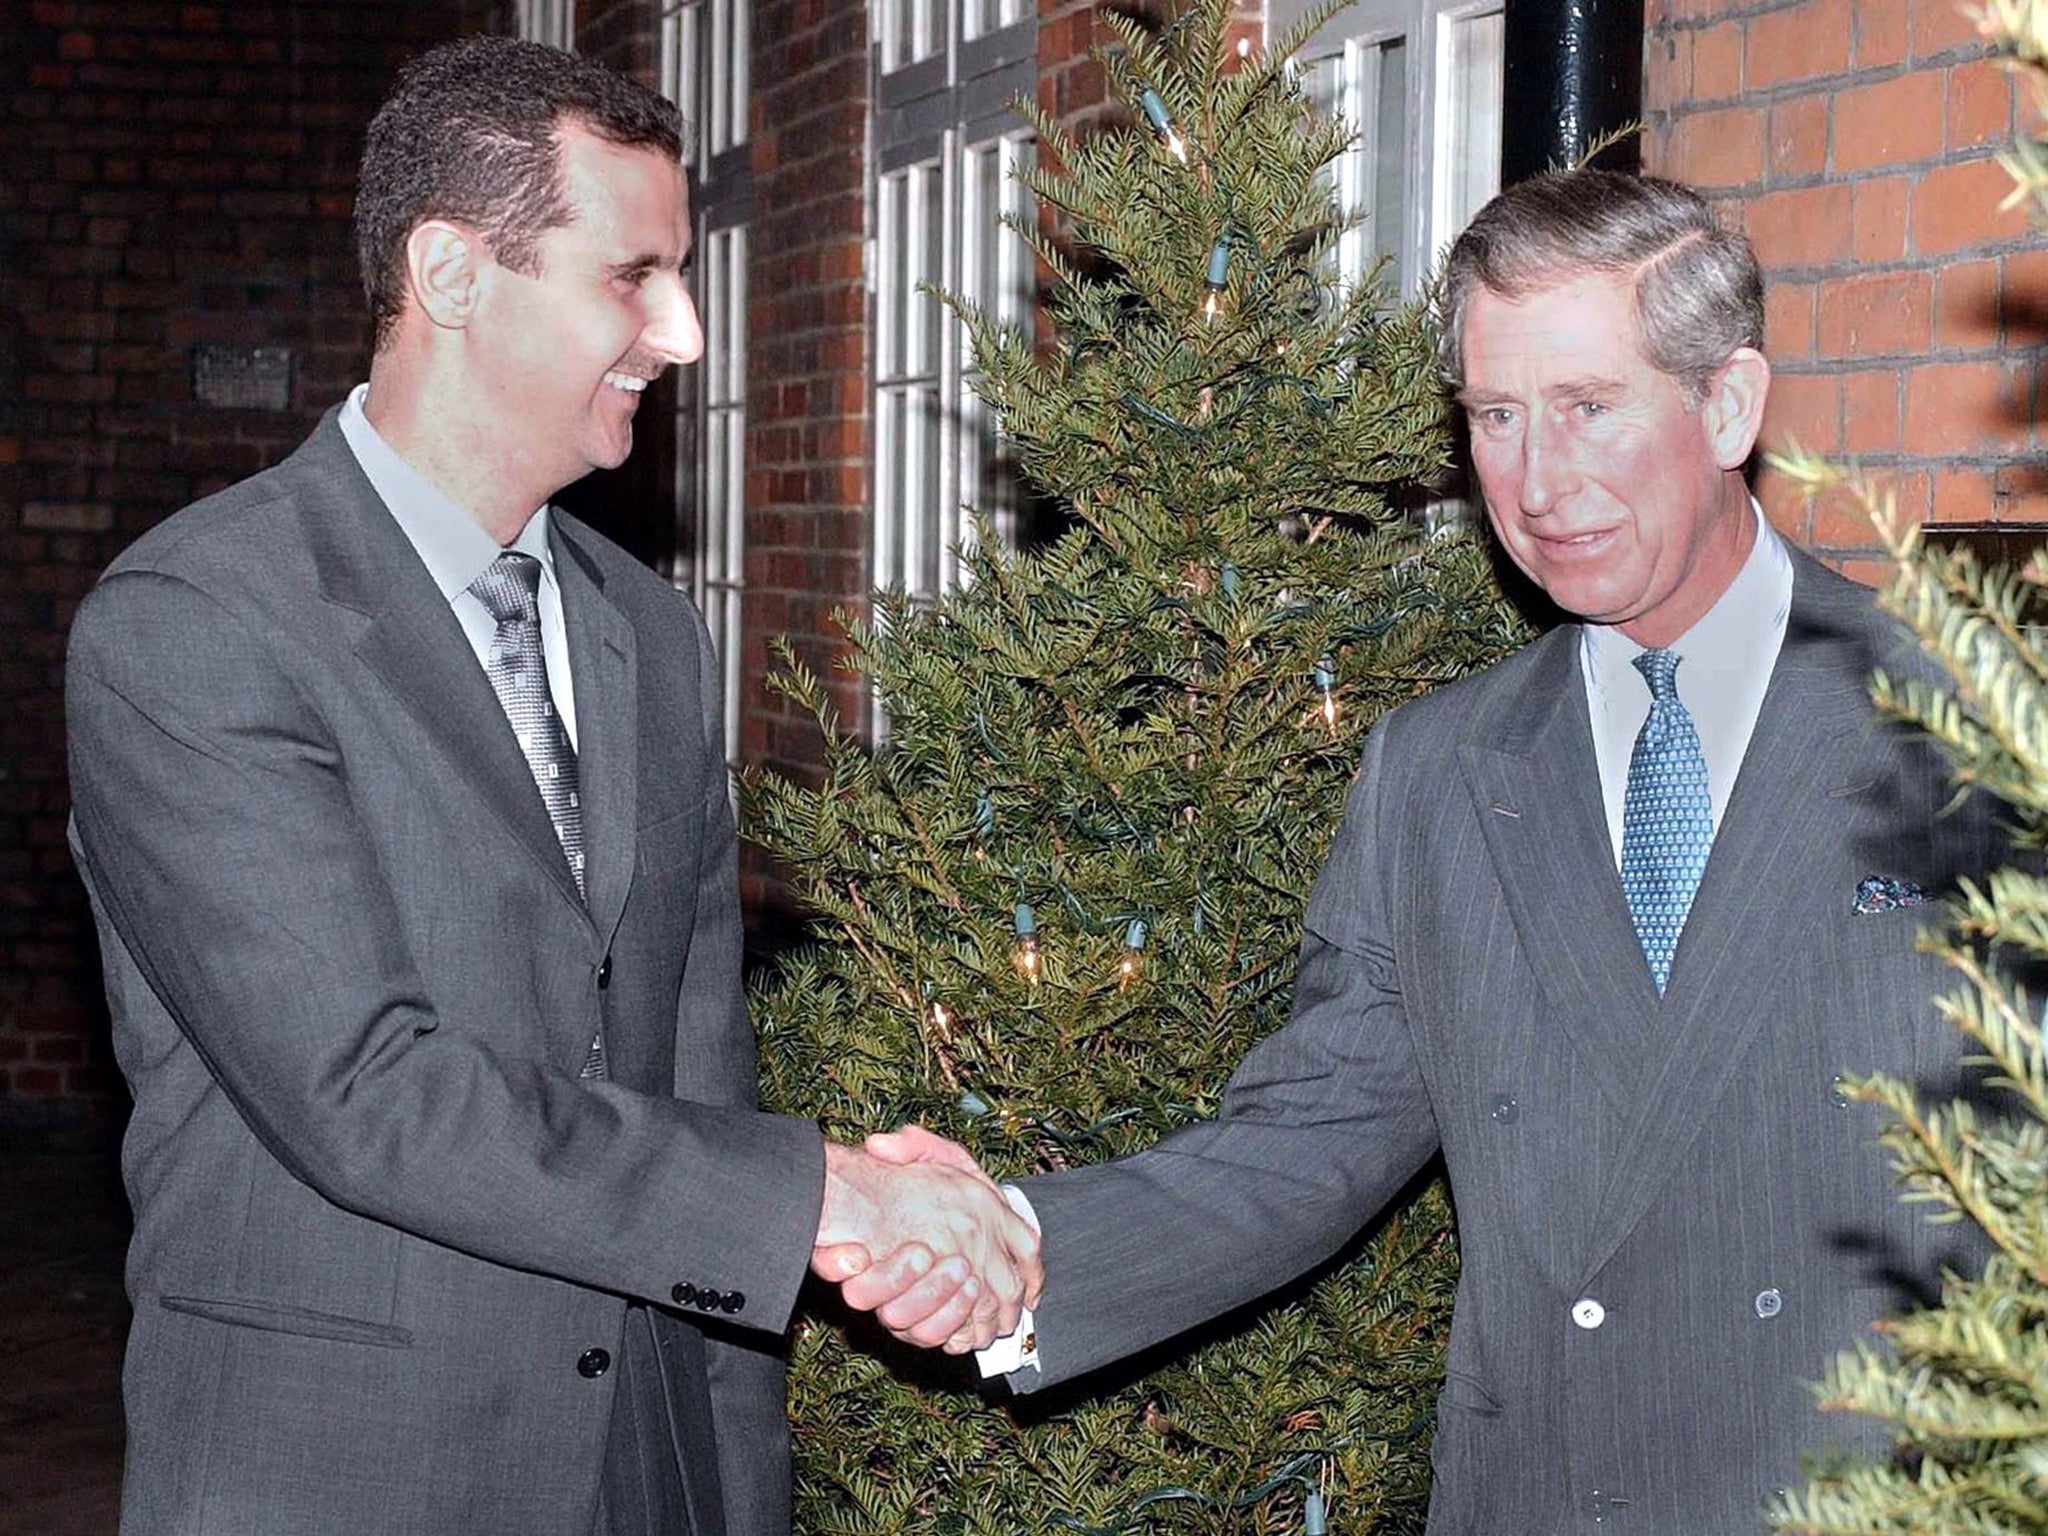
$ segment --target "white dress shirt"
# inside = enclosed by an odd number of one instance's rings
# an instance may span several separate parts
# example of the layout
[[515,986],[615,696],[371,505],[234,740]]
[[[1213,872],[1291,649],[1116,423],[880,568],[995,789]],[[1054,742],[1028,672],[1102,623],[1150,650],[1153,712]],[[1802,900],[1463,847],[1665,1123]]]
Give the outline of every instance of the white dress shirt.
[[[1754,730],[1787,626],[1794,579],[1789,553],[1752,499],[1758,534],[1748,559],[1713,607],[1669,648],[1683,658],[1675,680],[1680,699],[1693,718],[1707,764],[1713,823],[1717,832]],[[1581,628],[1580,661],[1604,804],[1617,870],[1622,854],[1623,815],[1629,758],[1653,701],[1648,685],[1631,663],[1645,648],[1610,627],[1587,624]],[[987,1378],[1038,1364],[1039,1342],[1032,1313],[1026,1308],[1016,1331],[975,1354],[981,1374]],[[1011,1205],[1037,1230],[1038,1223],[1026,1197],[1015,1186],[1004,1186]]]
[[[504,550],[464,509],[433,485],[378,434],[364,412],[368,385],[357,385],[339,412],[338,426],[371,485],[407,537],[459,621],[481,667],[486,666],[497,625],[483,601],[467,589]],[[570,669],[562,604],[549,537],[549,508],[544,504],[530,517],[509,549],[536,557],[541,567],[538,608],[545,664],[552,698],[573,749],[578,742],[573,679]]]

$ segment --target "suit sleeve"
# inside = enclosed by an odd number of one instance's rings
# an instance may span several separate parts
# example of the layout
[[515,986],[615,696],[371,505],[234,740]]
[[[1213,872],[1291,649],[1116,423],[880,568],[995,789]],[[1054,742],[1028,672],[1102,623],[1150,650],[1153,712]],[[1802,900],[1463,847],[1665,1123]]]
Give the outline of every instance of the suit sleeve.
[[1179,1131],[1153,1148],[1109,1164],[1020,1182],[1041,1222],[1047,1284],[1036,1322],[1040,1366],[1012,1374],[1012,1388],[1027,1392],[1100,1367],[1266,1294],[1327,1258],[1398,1192],[1438,1148],[1438,1133],[1407,1022],[1381,897],[1379,842],[1382,729],[1370,739],[1342,828],[1311,896],[1290,1022],[1252,1050],[1232,1076],[1216,1119]]
[[197,586],[158,572],[115,574],[88,598],[72,631],[67,694],[75,825],[83,862],[113,928],[253,1134],[297,1177],[340,1207],[489,1260],[623,1293],[664,1300],[675,1281],[708,1272],[733,1276],[752,1298],[744,1321],[779,1332],[802,1277],[823,1176],[817,1128],[742,1107],[684,1103],[572,1078],[439,1026],[431,996],[406,946],[389,881],[349,794],[347,753],[294,683],[271,638]]

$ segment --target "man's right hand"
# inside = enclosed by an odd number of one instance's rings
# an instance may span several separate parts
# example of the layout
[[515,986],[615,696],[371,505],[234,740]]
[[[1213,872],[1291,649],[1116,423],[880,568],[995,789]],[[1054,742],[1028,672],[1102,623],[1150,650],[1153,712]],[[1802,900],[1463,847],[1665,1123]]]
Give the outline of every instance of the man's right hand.
[[885,1327],[904,1341],[957,1353],[979,1348],[1016,1329],[1022,1306],[1035,1305],[1042,1286],[1037,1236],[965,1154],[941,1155],[931,1147],[951,1149],[951,1144],[914,1128],[893,1137],[917,1136],[914,1151],[881,1137],[878,1152],[827,1143],[826,1190],[811,1267],[824,1278],[841,1284],[848,1305],[875,1312]]

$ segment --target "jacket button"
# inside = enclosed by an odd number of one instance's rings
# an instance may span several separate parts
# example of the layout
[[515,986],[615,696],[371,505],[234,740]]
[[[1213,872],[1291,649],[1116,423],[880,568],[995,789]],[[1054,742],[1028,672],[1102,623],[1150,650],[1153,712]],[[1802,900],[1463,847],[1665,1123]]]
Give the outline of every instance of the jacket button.
[[596,982],[599,989],[604,990],[608,988],[612,970],[612,962],[611,957],[608,953],[602,959],[596,974]]
[[611,1361],[609,1353],[605,1349],[593,1347],[582,1353],[577,1362],[577,1371],[587,1379],[594,1379],[602,1376],[608,1371]]
[[1605,1318],[1604,1306],[1594,1298],[1580,1298],[1573,1305],[1570,1312],[1571,1319],[1575,1325],[1584,1330],[1595,1330],[1603,1325]]
[[678,1283],[672,1288],[671,1295],[675,1304],[679,1306],[686,1306],[693,1305],[697,1299],[697,1288],[689,1283]]
[[745,1305],[745,1297],[743,1292],[735,1290],[725,1294],[720,1300],[719,1305],[721,1310],[728,1314],[735,1314],[741,1311]]
[[1776,1317],[1783,1310],[1783,1297],[1777,1288],[1767,1288],[1757,1294],[1754,1300],[1754,1309],[1758,1318],[1767,1320]]
[[1490,1111],[1491,1118],[1499,1124],[1513,1124],[1519,1118],[1519,1106],[1513,1097],[1506,1095],[1499,1095],[1493,1101]]

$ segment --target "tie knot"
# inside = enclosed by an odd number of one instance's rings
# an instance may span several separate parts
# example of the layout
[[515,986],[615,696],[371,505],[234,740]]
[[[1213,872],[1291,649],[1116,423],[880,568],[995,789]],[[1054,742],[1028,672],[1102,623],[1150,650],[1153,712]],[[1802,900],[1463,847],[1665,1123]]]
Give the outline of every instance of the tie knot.
[[506,550],[472,582],[469,589],[483,604],[498,623],[521,619],[537,620],[537,594],[541,572],[540,562],[529,554]]
[[1675,676],[1681,658],[1669,649],[1650,649],[1641,652],[1632,663],[1648,684],[1656,704],[1666,704],[1676,701]]

